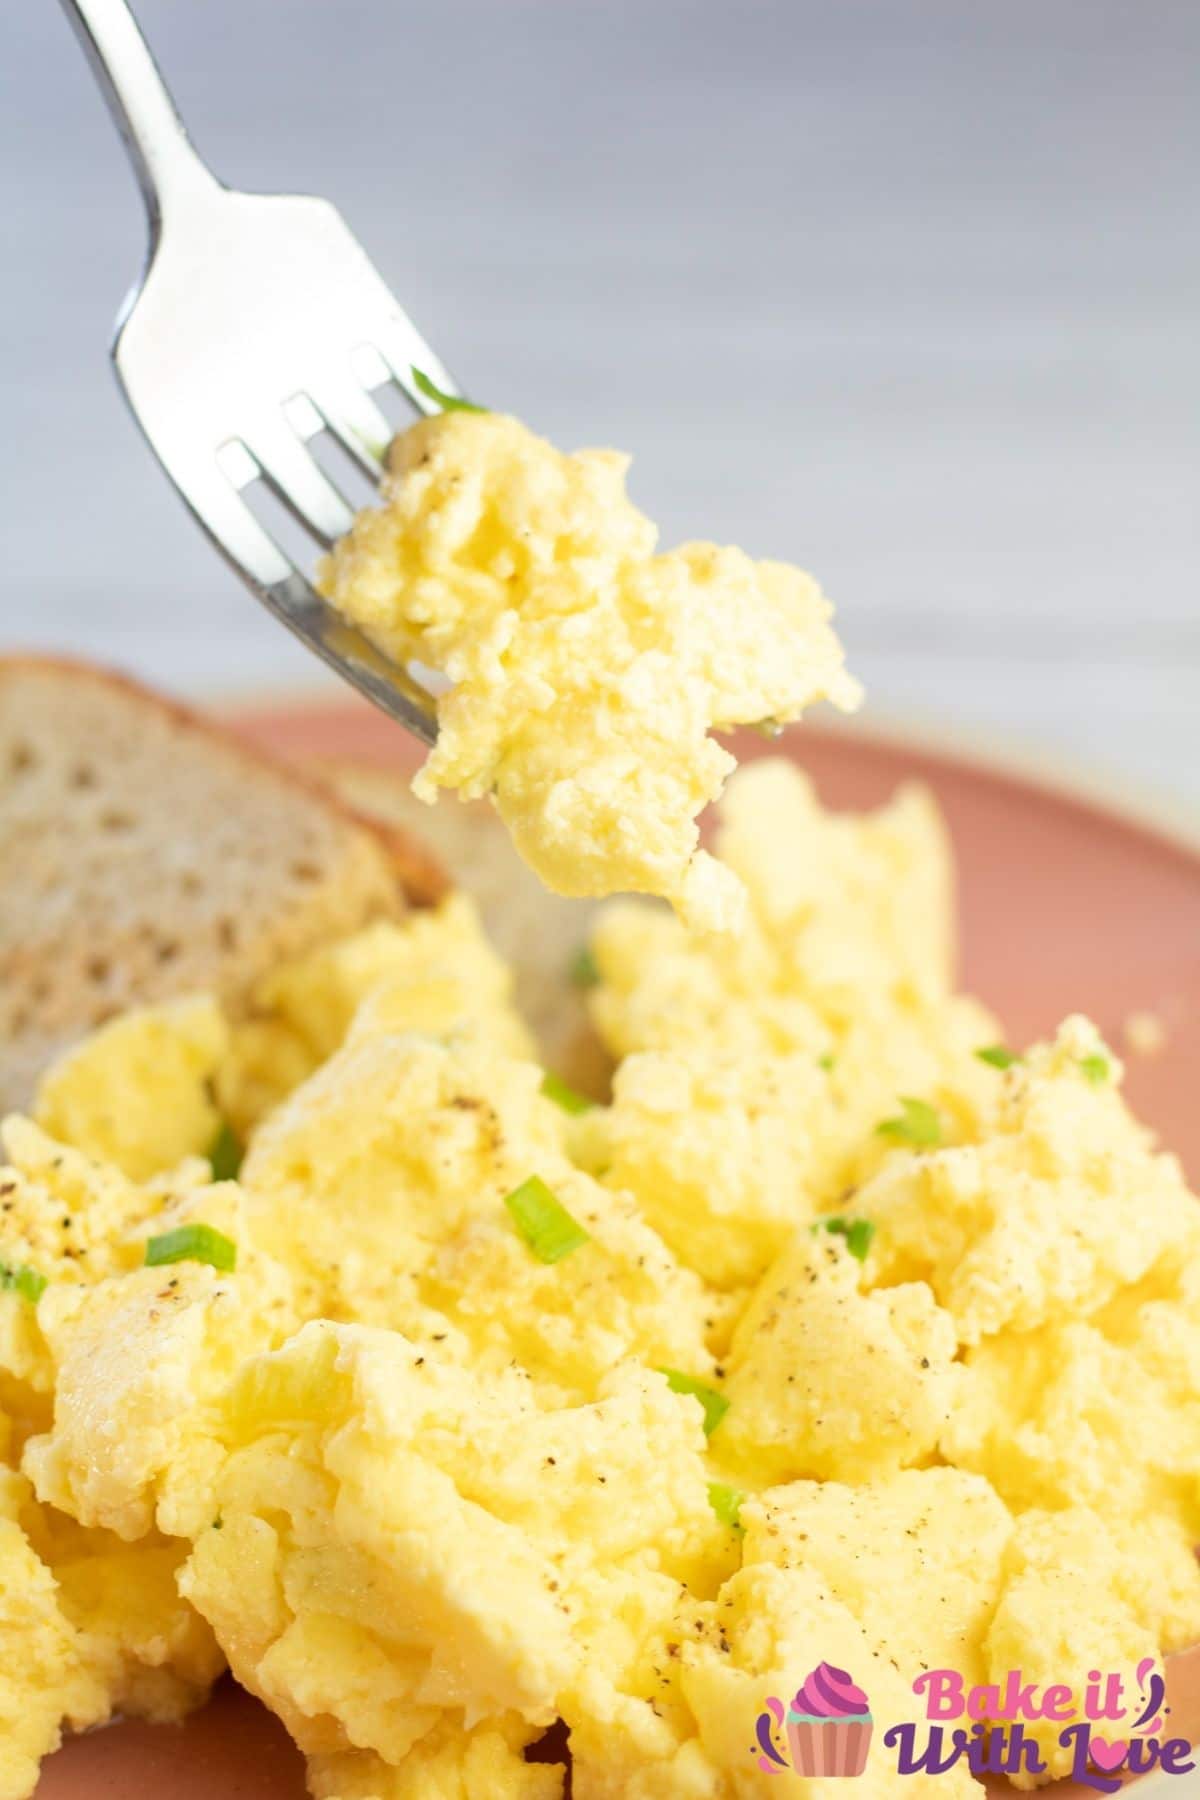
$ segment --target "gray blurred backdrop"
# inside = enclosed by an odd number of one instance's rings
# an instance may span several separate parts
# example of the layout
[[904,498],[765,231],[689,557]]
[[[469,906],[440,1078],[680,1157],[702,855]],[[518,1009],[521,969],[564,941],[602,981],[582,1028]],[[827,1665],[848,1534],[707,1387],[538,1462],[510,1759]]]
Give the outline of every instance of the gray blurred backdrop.
[[[326,192],[341,206],[422,328],[479,399],[520,413],[565,445],[611,442],[636,452],[633,491],[671,538],[703,534],[802,562],[823,579],[880,718],[956,729],[1195,805],[1200,798],[1200,7],[1191,0],[220,0],[141,0],[140,15],[203,153],[235,185]],[[143,252],[141,207],[108,119],[54,0],[7,0],[0,23],[0,159],[6,259],[0,298],[2,642],[88,650],[191,693],[322,682],[322,675],[239,589],[191,525],[125,418],[104,354],[115,310]]]

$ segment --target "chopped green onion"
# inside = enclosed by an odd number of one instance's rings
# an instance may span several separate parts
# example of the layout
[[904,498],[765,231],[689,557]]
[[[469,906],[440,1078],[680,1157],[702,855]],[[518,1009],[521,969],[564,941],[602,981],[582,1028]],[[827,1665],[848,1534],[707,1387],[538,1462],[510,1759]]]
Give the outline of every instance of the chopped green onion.
[[840,1236],[845,1240],[849,1254],[864,1263],[876,1230],[874,1222],[866,1218],[846,1219],[840,1216],[817,1219],[812,1228],[814,1232],[822,1229],[832,1235]]
[[730,1403],[727,1397],[701,1381],[682,1372],[667,1368],[661,1368],[657,1371],[665,1376],[671,1391],[696,1398],[703,1408],[705,1436],[711,1436],[727,1411]]
[[775,717],[766,717],[751,724],[749,728],[768,740],[773,740],[779,737],[784,729],[784,723]]
[[541,1093],[569,1114],[578,1115],[593,1109],[594,1102],[574,1089],[560,1078],[548,1071],[544,1076],[541,1086]]
[[219,1531],[223,1529],[223,1516],[219,1513],[213,1520],[211,1524],[211,1529],[215,1531]]
[[590,947],[584,946],[577,951],[570,963],[570,978],[573,985],[582,989],[586,989],[598,985],[601,979],[600,971],[593,952]]
[[589,1235],[563,1206],[544,1181],[536,1175],[530,1177],[504,1199],[504,1203],[521,1235],[532,1252],[542,1263],[555,1264],[589,1241]]
[[48,1279],[27,1265],[21,1265],[14,1273],[13,1285],[15,1291],[30,1303],[35,1305],[48,1286]]
[[1111,1065],[1108,1059],[1101,1054],[1093,1053],[1079,1059],[1079,1067],[1087,1079],[1094,1084],[1099,1085],[1107,1081],[1111,1072]]
[[1005,1045],[998,1043],[976,1049],[974,1053],[978,1060],[999,1070],[1005,1070],[1022,1060],[1018,1053],[1012,1051]]
[[223,1122],[207,1153],[213,1181],[218,1182],[237,1179],[243,1158],[242,1147],[228,1124]]
[[237,1261],[237,1245],[216,1229],[202,1222],[183,1226],[147,1240],[144,1266],[155,1267],[186,1261],[205,1263],[222,1272],[233,1272]]
[[745,1497],[744,1493],[723,1482],[713,1481],[708,1484],[708,1499],[713,1512],[720,1523],[739,1533],[745,1529],[740,1522],[740,1508]]
[[471,402],[460,396],[442,390],[421,370],[412,365],[411,372],[414,384],[420,392],[437,403],[443,412],[460,411],[482,413],[488,410]]
[[818,1067],[827,1072],[831,1072],[835,1065],[835,1058],[831,1053],[827,1053],[820,1056],[817,1060]]
[[876,1127],[876,1134],[918,1146],[931,1146],[941,1143],[941,1124],[936,1110],[925,1101],[911,1097],[900,1096],[902,1114],[885,1120]]
[[11,1266],[0,1264],[0,1290],[13,1291],[35,1306],[48,1285],[48,1279],[26,1264]]

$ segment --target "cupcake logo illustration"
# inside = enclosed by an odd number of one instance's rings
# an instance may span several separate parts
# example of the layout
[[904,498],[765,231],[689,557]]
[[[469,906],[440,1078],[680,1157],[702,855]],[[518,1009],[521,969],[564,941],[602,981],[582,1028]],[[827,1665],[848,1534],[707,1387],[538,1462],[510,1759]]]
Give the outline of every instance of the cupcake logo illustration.
[[851,1777],[863,1774],[872,1737],[874,1723],[867,1695],[846,1672],[822,1661],[807,1676],[787,1706],[776,1696],[769,1696],[756,1724],[756,1756],[759,1768],[767,1774],[791,1772],[808,1777]]

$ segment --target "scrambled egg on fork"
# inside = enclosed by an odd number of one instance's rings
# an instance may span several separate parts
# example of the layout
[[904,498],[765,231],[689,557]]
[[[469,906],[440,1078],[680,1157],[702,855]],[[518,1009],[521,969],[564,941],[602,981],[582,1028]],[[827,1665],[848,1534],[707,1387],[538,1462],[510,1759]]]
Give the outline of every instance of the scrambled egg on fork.
[[[540,1067],[504,969],[463,896],[277,969],[238,1020],[206,997],[126,1015],[71,1051],[45,1079],[33,1118],[6,1121],[0,1192],[0,1800],[25,1800],[58,1736],[123,1712],[170,1719],[199,1702],[224,1663],[281,1718],[305,1754],[316,1800],[553,1800],[563,1767],[525,1754],[565,1721],[578,1800],[748,1800],[762,1785],[748,1746],[765,1693],[791,1691],[818,1651],[864,1684],[877,1720],[863,1800],[966,1800],[983,1792],[966,1770],[898,1779],[882,1735],[915,1712],[910,1682],[929,1663],[982,1683],[1012,1670],[1082,1689],[1090,1667],[1131,1672],[1200,1636],[1200,1220],[1177,1165],[1128,1114],[1117,1060],[1082,1018],[1019,1057],[1000,1048],[995,1020],[953,987],[951,874],[943,830],[928,796],[912,790],[872,815],[828,815],[790,764],[763,761],[731,781],[715,851],[749,895],[737,940],[699,939],[654,902],[621,900],[601,914],[587,963],[592,1014],[616,1064],[610,1102],[589,1106]],[[1051,1773],[1066,1767],[1056,1727],[1036,1727]],[[795,1792],[823,1800],[822,1780],[795,1777]]]
[[858,704],[859,687],[845,672],[828,605],[812,578],[783,562],[754,562],[739,550],[699,542],[657,552],[655,528],[624,493],[628,458],[610,451],[560,452],[512,417],[459,409],[425,420],[394,440],[379,506],[364,510],[321,568],[317,582],[339,610],[400,660],[442,670],[453,684],[438,704],[438,740],[414,786],[424,800],[445,786],[471,798],[490,793],[522,854],[550,888],[573,896],[638,891],[667,896],[697,928],[730,931],[743,915],[744,894],[735,870],[701,851],[695,817],[723,786],[734,759],[708,735],[745,723],[784,724],[822,697],[847,710]]

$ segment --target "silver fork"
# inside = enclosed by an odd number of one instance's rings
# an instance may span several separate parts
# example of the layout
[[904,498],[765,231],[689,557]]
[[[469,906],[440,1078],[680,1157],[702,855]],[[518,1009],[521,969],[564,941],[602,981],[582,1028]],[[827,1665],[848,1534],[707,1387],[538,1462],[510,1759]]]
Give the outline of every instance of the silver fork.
[[422,413],[439,411],[440,402],[416,381],[417,372],[450,399],[461,398],[452,377],[413,326],[335,209],[314,196],[257,196],[228,189],[213,176],[194,149],[126,0],[63,0],[134,165],[148,209],[151,246],[143,275],[121,310],[112,352],[116,373],[132,412],[172,483],[216,546],[274,615],[348,681],[428,744],[437,736],[432,695],[323,600],[251,510],[241,489],[263,479],[319,544],[326,547],[349,528],[354,510],[313,456],[306,440],[327,429],[370,477],[378,478],[392,431],[371,390],[393,381]]

